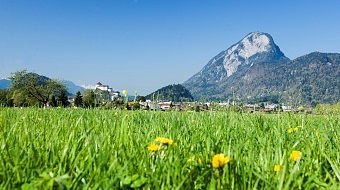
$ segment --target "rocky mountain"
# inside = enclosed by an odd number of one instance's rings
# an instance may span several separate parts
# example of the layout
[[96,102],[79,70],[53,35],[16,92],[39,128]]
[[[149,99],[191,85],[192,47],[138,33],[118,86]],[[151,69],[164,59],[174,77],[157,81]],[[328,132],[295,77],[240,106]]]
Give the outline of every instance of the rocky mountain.
[[209,61],[207,65],[202,70],[182,84],[190,90],[195,99],[218,100],[222,100],[231,99],[243,101],[259,101],[274,100],[278,102],[294,103],[296,104],[316,102],[323,103],[335,103],[340,100],[339,89],[340,54],[330,54],[315,52],[298,58],[292,61],[285,57],[268,33],[255,32],[249,34],[239,42],[228,49],[222,52]]

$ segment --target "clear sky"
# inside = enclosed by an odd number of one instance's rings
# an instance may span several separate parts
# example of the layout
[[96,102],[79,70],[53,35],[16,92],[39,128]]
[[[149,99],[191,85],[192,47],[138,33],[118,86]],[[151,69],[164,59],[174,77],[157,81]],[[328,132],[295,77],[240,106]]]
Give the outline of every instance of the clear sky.
[[131,95],[136,91],[141,95],[146,95],[166,85],[182,83],[202,69],[207,62],[216,55],[236,43],[249,33],[255,31],[265,32],[271,34],[275,42],[287,57],[293,59],[314,51],[340,53],[340,0],[287,0],[283,1],[267,0],[131,0],[0,0],[0,78],[7,78],[14,72],[21,69],[25,69],[56,79],[70,80],[79,85],[86,84],[94,85],[99,81],[118,90],[126,89]]

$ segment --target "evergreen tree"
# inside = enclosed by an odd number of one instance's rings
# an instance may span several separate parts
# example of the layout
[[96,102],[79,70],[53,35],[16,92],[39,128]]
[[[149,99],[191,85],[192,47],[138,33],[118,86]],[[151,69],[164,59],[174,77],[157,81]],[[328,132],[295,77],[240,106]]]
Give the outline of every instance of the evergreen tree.
[[75,101],[74,99],[74,104],[76,107],[80,107],[83,106],[83,98],[80,91],[79,90],[76,94]]
[[49,101],[49,105],[52,107],[56,107],[57,106],[57,102],[55,96],[56,95],[51,95]]
[[66,91],[64,89],[63,91],[61,91],[59,96],[58,98],[58,102],[57,100],[58,104],[59,105],[65,107],[69,105],[68,98],[66,95]]

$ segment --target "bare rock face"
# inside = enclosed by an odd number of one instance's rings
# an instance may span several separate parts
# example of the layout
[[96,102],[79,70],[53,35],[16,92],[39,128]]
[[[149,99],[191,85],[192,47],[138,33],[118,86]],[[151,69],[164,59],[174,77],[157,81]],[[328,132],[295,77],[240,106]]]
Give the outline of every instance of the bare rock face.
[[287,59],[274,42],[272,38],[269,34],[258,32],[254,32],[249,34],[239,42],[228,49],[225,53],[223,61],[223,65],[227,73],[227,77],[231,76],[233,73],[237,72],[239,66],[252,65],[262,61],[268,61],[277,62],[278,60]]
[[229,48],[227,50],[223,51],[210,60],[204,68],[196,74],[182,84],[190,90],[194,97],[204,97],[207,87],[211,90],[216,91],[223,91],[223,89],[218,89],[225,80],[230,77],[235,73],[243,69],[251,67],[256,64],[263,62],[268,62],[272,64],[280,62],[289,61],[289,59],[281,52],[279,48],[274,42],[273,38],[269,34],[260,32],[252,32],[245,37],[240,41]]

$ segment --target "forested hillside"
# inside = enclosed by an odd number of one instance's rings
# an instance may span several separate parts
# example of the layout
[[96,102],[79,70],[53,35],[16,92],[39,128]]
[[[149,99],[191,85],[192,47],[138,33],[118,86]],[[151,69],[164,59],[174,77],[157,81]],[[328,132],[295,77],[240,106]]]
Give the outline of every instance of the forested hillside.
[[193,98],[190,92],[183,86],[179,84],[172,84],[174,85],[169,85],[162,88],[146,96],[146,99],[156,100],[171,101],[177,102],[184,101],[193,101]]

